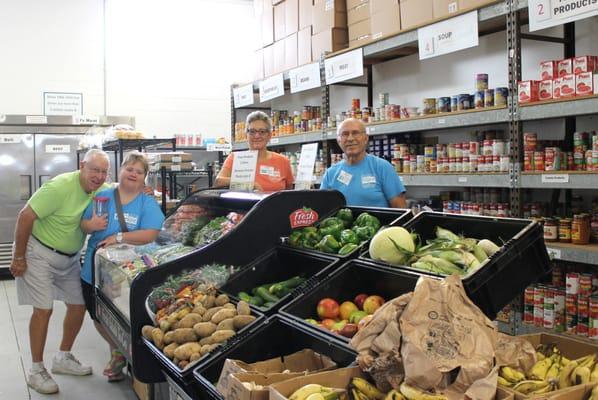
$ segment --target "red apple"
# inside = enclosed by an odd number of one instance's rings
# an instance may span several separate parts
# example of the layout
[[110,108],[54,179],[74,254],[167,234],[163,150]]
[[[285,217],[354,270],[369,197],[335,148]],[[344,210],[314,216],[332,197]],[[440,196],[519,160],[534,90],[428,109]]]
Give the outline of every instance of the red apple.
[[359,309],[363,309],[363,304],[365,300],[368,296],[367,294],[360,294],[355,297],[354,302],[357,306]]
[[336,320],[332,319],[323,319],[320,324],[326,329],[329,330],[331,330],[333,326],[336,322]]
[[343,320],[349,320],[350,316],[354,311],[358,311],[358,307],[354,303],[349,301],[344,301],[340,306],[340,318]]
[[324,298],[318,303],[317,308],[317,313],[319,317],[323,319],[328,318],[335,319],[339,316],[340,308],[339,304],[335,300],[328,298]]
[[369,296],[364,302],[363,307],[364,311],[368,313],[369,314],[374,314],[375,311],[382,306],[385,302],[383,298],[379,296],[373,295],[374,296]]
[[358,331],[358,327],[357,325],[352,323],[348,323],[340,330],[340,334],[348,338],[352,338],[357,332]]

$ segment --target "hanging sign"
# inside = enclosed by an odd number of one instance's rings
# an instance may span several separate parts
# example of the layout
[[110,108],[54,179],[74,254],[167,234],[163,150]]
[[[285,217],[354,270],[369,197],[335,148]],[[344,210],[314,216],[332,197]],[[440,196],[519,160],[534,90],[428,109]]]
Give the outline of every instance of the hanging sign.
[[258,152],[253,150],[245,151],[234,153],[233,165],[231,174],[230,187],[231,190],[246,191],[252,191],[254,187],[255,176],[257,163]]
[[300,190],[306,190],[310,189],[312,184],[314,167],[318,149],[318,143],[313,143],[302,145],[300,157],[297,169],[297,174],[295,186],[295,189]]
[[479,44],[478,25],[478,15],[476,10],[441,22],[423,27],[418,30],[418,34],[419,56],[420,60],[426,59],[454,52],[468,48],[477,46]]
[[587,18],[598,15],[598,0],[529,0],[529,28],[530,32]]
[[233,89],[234,108],[238,108],[251,105],[254,103],[253,84],[249,84],[244,86]]
[[284,95],[284,85],[283,74],[278,74],[259,82],[259,88],[260,102],[264,102]]
[[296,93],[314,88],[321,87],[321,80],[320,67],[319,63],[312,63],[289,71],[290,83],[290,89],[291,93]]
[[325,60],[326,84],[331,84],[344,81],[358,77],[363,76],[363,57],[362,48],[361,48],[332,57]]

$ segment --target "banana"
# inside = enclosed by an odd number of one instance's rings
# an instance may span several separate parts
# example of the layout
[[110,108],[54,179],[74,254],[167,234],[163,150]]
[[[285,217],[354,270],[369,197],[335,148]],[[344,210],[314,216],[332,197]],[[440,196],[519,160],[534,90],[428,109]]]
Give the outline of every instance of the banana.
[[400,391],[403,396],[408,400],[449,400],[446,396],[442,395],[430,394],[422,391],[403,382],[400,386]]
[[552,364],[552,365],[549,369],[546,376],[545,380],[550,381],[548,382],[556,381],[560,372],[562,368],[560,362],[556,362]]
[[352,387],[351,390],[353,400],[369,400],[367,396],[354,387]]
[[528,372],[528,378],[531,380],[545,380],[548,370],[554,362],[552,355],[551,357],[545,359],[537,362]]
[[364,379],[359,377],[355,377],[351,379],[351,383],[356,389],[362,393],[368,398],[374,400],[380,400],[384,399],[385,395],[373,385]]
[[541,361],[545,359],[546,358],[544,354],[538,351],[536,351],[536,356],[538,361]]
[[592,390],[590,398],[587,400],[598,400],[598,386],[595,386]]
[[567,365],[562,368],[558,376],[558,388],[561,389],[568,387],[572,385],[571,378],[574,371],[578,366],[577,361],[570,361]]
[[530,391],[529,395],[543,394],[551,392],[554,388],[552,384],[549,384],[542,388],[531,392]]
[[585,384],[590,382],[590,380],[591,370],[587,367],[582,367],[580,366],[575,369],[573,373],[573,379],[570,380],[572,380],[574,384]]
[[529,394],[536,391],[543,389],[547,386],[551,386],[548,382],[540,380],[527,380],[517,383],[512,389],[523,394]]
[[591,371],[592,369],[596,363],[596,354],[592,354],[581,358],[581,359],[576,360],[578,361],[578,366],[581,367],[588,367]]
[[560,362],[562,366],[565,366],[570,363],[571,360],[567,358],[564,356],[562,356]]
[[313,394],[323,394],[327,392],[331,392],[331,389],[318,384],[309,384],[302,387],[293,393],[289,398],[289,400],[307,400],[307,397]]
[[313,393],[306,397],[305,400],[325,400],[325,397],[320,393]]
[[498,384],[505,387],[511,387],[515,384],[512,382],[511,382],[502,376],[499,375],[498,378]]
[[500,369],[500,375],[505,379],[512,383],[516,383],[525,379],[525,375],[521,372],[513,368],[507,367],[509,366],[505,366]]
[[598,382],[598,363],[594,368],[590,376],[590,382]]
[[406,399],[398,390],[394,389],[389,392],[388,392],[384,398],[384,400],[406,400]]

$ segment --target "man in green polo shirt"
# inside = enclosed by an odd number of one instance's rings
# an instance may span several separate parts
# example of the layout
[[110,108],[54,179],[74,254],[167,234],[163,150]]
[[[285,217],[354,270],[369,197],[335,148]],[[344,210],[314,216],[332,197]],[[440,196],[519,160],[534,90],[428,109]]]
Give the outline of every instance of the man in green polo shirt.
[[[52,373],[75,375],[88,375],[92,373],[91,367],[82,365],[70,352],[84,319],[85,309],[80,280],[80,252],[86,236],[80,229],[81,216],[98,190],[103,189],[109,168],[109,158],[105,152],[95,149],[86,153],[78,171],[62,174],[45,183],[32,197],[20,212],[16,223],[13,256],[10,269],[16,280],[19,304],[33,306],[29,329],[32,358],[32,366],[27,383],[36,391],[46,394],[58,392],[58,387],[43,365],[43,354],[54,300],[64,301],[67,307],[59,353],[53,359]],[[98,230],[104,229],[107,223],[105,216],[94,218]]]

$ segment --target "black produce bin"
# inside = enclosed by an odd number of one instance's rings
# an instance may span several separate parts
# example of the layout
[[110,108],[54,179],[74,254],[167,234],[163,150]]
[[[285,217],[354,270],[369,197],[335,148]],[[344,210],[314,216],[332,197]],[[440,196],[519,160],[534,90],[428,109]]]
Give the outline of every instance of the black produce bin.
[[243,340],[218,352],[193,370],[195,381],[214,398],[223,399],[222,395],[217,392],[215,387],[219,378],[226,359],[242,360],[247,363],[251,363],[291,354],[304,349],[311,349],[317,353],[330,357],[340,367],[346,367],[355,361],[357,354],[344,343],[326,337],[314,330],[307,329],[291,320],[279,315],[275,315],[246,335]]
[[[366,212],[376,217],[380,220],[382,226],[392,225],[393,226],[402,226],[412,218],[412,212],[408,209],[397,209],[372,207],[368,208],[363,207],[345,206],[344,208],[352,209],[354,218],[357,218],[361,213]],[[344,255],[333,254],[333,255],[342,259],[346,260],[358,257],[361,252],[369,247],[369,241],[364,242],[353,251]],[[320,216],[319,221],[321,221],[326,218],[335,216],[340,208],[324,216]],[[282,239],[284,245],[293,248],[288,243],[288,236]],[[313,249],[304,249],[306,250],[320,254],[329,254]],[[314,226],[318,226],[317,222]]]
[[[434,212],[422,212],[402,226],[419,234],[422,240],[435,239],[435,228],[439,226],[450,230],[454,233],[477,239],[488,239],[499,245],[504,243],[500,250],[491,257],[482,268],[469,277],[462,279],[465,289],[470,298],[490,319],[494,319],[499,311],[516,297],[522,293],[526,287],[539,280],[552,269],[544,241],[542,226],[536,222],[524,219],[500,218],[449,214]],[[424,275],[442,277],[427,271],[423,271],[405,266],[398,266],[397,268],[408,270]],[[361,258],[370,259],[369,252],[364,252]],[[385,264],[377,260],[376,263]]]
[[251,289],[264,284],[283,281],[298,275],[307,279],[304,283],[289,294],[280,299],[275,305],[269,308],[250,306],[267,315],[273,314],[283,305],[330,273],[331,269],[338,267],[340,263],[338,258],[331,255],[317,254],[290,248],[282,245],[273,249],[235,275],[224,285],[219,289],[238,301],[237,295],[241,290],[251,294]]
[[[142,341],[145,345],[159,362],[162,367],[162,371],[166,374],[181,386],[189,385],[192,381],[193,367],[198,365],[209,358],[211,354],[217,354],[221,348],[225,348],[241,340],[245,334],[264,322],[265,318],[263,314],[252,310],[252,315],[256,316],[256,318],[252,323],[238,331],[237,334],[222,344],[222,345],[193,363],[194,364],[184,369],[181,369],[160,350],[156,347],[152,341],[142,337]],[[231,303],[236,304],[237,300],[230,299]]]
[[382,297],[387,301],[414,290],[416,283],[420,276],[411,272],[382,266],[361,260],[349,260],[326,280],[320,283],[309,292],[293,301],[281,309],[281,314],[305,326],[331,337],[348,342],[350,339],[304,321],[311,318],[319,320],[316,311],[319,301],[325,298],[333,298],[340,304],[345,301],[352,301],[358,294],[377,295]]

